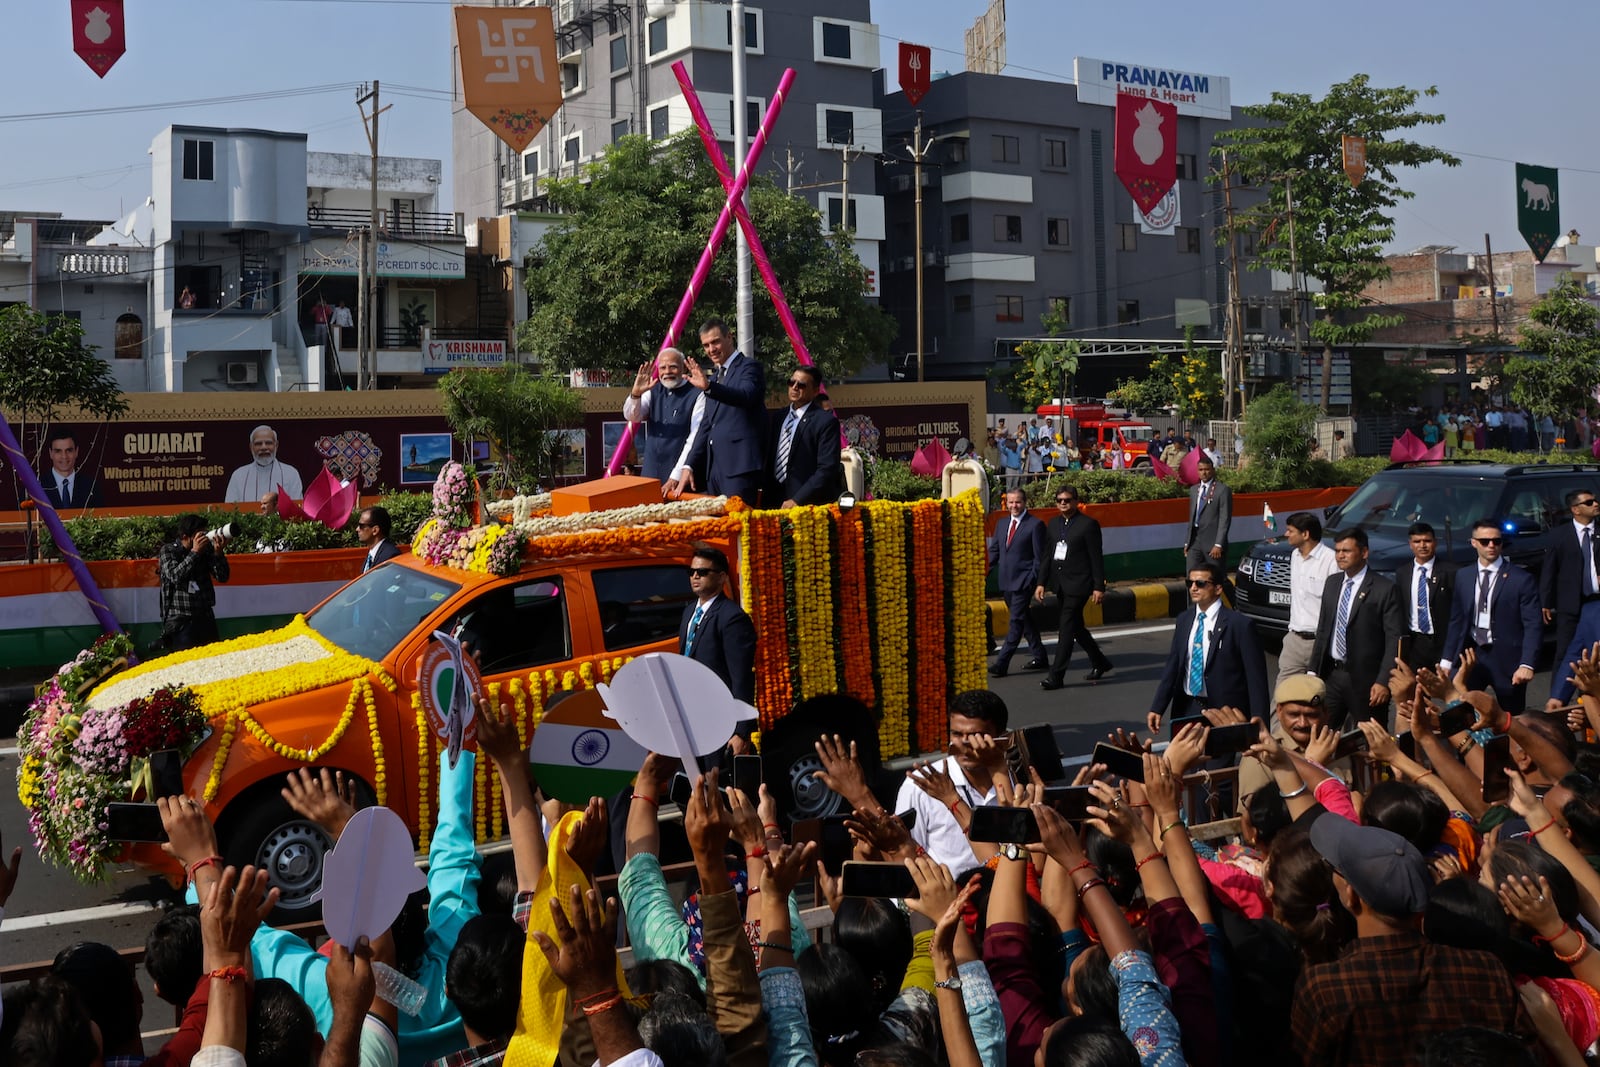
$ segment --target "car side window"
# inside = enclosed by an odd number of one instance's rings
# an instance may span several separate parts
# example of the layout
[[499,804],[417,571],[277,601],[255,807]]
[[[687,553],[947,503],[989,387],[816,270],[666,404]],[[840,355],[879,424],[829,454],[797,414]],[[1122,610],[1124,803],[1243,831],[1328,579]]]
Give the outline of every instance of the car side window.
[[1548,503],[1537,487],[1527,486],[1518,489],[1515,493],[1508,511],[1509,517],[1534,523],[1541,529],[1549,526],[1551,513]]
[[477,652],[481,669],[485,675],[514,672],[571,658],[571,638],[566,595],[559,575],[535,579],[485,592],[471,602],[452,622],[452,631]]
[[694,600],[683,565],[654,563],[647,565],[597,569],[591,573],[604,633],[605,648],[610,651],[644,645],[677,636],[685,607]]

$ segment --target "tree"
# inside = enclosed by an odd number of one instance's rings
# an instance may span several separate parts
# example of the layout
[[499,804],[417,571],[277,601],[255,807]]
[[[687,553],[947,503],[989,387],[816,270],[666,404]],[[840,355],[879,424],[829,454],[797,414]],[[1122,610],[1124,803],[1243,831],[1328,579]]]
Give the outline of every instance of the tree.
[[[109,365],[96,355],[96,347],[83,344],[83,327],[79,321],[66,316],[54,316],[17,304],[0,311],[0,409],[15,415],[17,438],[24,443],[29,422],[45,426],[69,407],[104,420],[125,414],[129,407]],[[40,433],[32,460],[35,470],[39,469],[45,441]]]
[[1153,352],[1149,372],[1144,377],[1122,379],[1108,394],[1108,398],[1134,413],[1149,416],[1158,414],[1165,415],[1177,405],[1176,377],[1178,370],[1171,353]]
[[525,492],[552,484],[561,443],[559,431],[580,425],[584,407],[578,392],[553,375],[532,373],[516,365],[490,370],[453,370],[438,384],[444,399],[445,416],[455,434],[463,441],[463,451],[470,456],[472,440],[487,439],[501,455],[501,464],[489,481],[491,486]]
[[1555,287],[1529,309],[1528,322],[1519,333],[1522,353],[1506,360],[1505,376],[1510,382],[1510,399],[1540,417],[1548,415],[1559,421],[1588,406],[1600,381],[1600,310],[1587,296],[1585,288],[1570,275],[1563,275]]
[[1313,465],[1310,454],[1318,410],[1315,406],[1301,401],[1287,385],[1281,384],[1253,399],[1246,409],[1244,418],[1245,454],[1263,477],[1285,485],[1310,485]]
[[1403,411],[1415,403],[1424,388],[1435,381],[1435,376],[1428,371],[1425,357],[1414,352],[1401,355],[1399,362],[1391,362],[1381,353],[1363,353],[1360,358],[1352,358],[1352,376],[1360,381],[1360,388],[1353,392],[1352,410],[1364,413],[1391,413]]
[[1153,414],[1170,410],[1183,419],[1194,421],[1215,417],[1222,403],[1224,385],[1220,372],[1221,353],[1201,350],[1194,343],[1194,327],[1186,327],[1183,353],[1152,351],[1149,372],[1141,379],[1123,379],[1108,397],[1137,413]]
[[[1439,125],[1444,115],[1415,111],[1418,98],[1437,96],[1437,89],[1375,88],[1364,73],[1332,86],[1324,98],[1314,99],[1309,94],[1273,93],[1270,103],[1242,108],[1264,124],[1219,131],[1213,156],[1225,155],[1239,181],[1267,190],[1265,199],[1238,212],[1235,225],[1258,234],[1257,257],[1249,267],[1291,270],[1288,191],[1292,185],[1295,262],[1302,272],[1321,281],[1325,290],[1314,298],[1322,312],[1310,326],[1310,338],[1323,344],[1323,402],[1326,407],[1334,348],[1366,343],[1377,330],[1397,325],[1402,317],[1371,310],[1360,295],[1367,285],[1390,275],[1381,253],[1395,233],[1390,210],[1401,200],[1415,196],[1397,184],[1396,170],[1435,162],[1457,167],[1459,159],[1443,150],[1396,135],[1421,125]],[[1366,174],[1354,187],[1342,170],[1342,135],[1366,138]]]
[[[528,256],[527,285],[531,313],[521,332],[521,346],[549,368],[603,368],[630,380],[638,365],[656,354],[726,197],[693,131],[659,143],[637,135],[620,139],[583,176],[550,181],[547,194],[554,209],[567,215]],[[829,240],[817,210],[804,199],[786,195],[767,177],[757,176],[750,182],[750,212],[810,352],[830,380],[884,357],[897,329],[892,318],[865,299],[866,271],[848,243]],[[734,242],[731,235],[721,249],[690,321],[689,342],[702,318],[719,313],[731,319],[736,300]],[[756,330],[770,381],[778,381],[796,364],[776,314],[758,279],[753,297]]]
[[1076,340],[1066,339],[1056,340],[1066,332],[1070,325],[1061,306],[1052,301],[1040,319],[1049,340],[1029,340],[1016,345],[1014,350],[1021,358],[1014,381],[1017,394],[1029,411],[1056,398],[1068,396],[1068,385],[1077,371],[1080,347]]

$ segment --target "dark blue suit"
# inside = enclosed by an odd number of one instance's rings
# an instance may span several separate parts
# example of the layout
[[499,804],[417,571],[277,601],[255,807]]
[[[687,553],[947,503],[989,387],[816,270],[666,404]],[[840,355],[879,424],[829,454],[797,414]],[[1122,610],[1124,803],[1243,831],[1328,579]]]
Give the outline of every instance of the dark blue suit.
[[1191,635],[1196,618],[1196,608],[1192,605],[1177,618],[1167,661],[1150,710],[1164,716],[1181,717],[1197,714],[1204,708],[1236,707],[1248,716],[1268,717],[1272,710],[1267,682],[1264,656],[1250,620],[1223,605],[1219,599],[1209,610],[1220,612],[1213,626],[1204,669],[1204,693],[1198,698],[1190,697],[1186,691],[1189,663]]
[[689,467],[707,470],[707,491],[713,494],[735,496],[755,507],[763,480],[766,419],[766,382],[764,367],[753,358],[736,351],[718,370],[705,389],[705,409],[688,458]]
[[832,504],[844,490],[844,476],[841,455],[839,422],[836,416],[813,400],[792,433],[787,469],[781,485],[777,480],[778,456],[783,426],[792,409],[786,406],[774,415],[770,424],[767,471],[768,479],[764,507],[779,508],[789,499],[802,506]]
[[1037,626],[1029,617],[1029,605],[1039,584],[1045,558],[1045,524],[1026,510],[1018,523],[1015,534],[1011,534],[1011,515],[1003,516],[987,544],[989,564],[998,567],[998,588],[1008,606],[1010,625],[994,667],[997,673],[1004,672],[1018,646],[1026,637],[1033,659],[1041,663],[1045,662],[1045,648]]
[[[1532,575],[1521,567],[1501,559],[1490,599],[1490,644],[1477,650],[1477,665],[1468,680],[1469,689],[1493,686],[1499,705],[1516,714],[1526,707],[1526,684],[1514,685],[1511,678],[1520,665],[1535,666],[1543,635],[1543,621],[1537,585]],[[1466,647],[1476,646],[1473,636],[1481,563],[1463,567],[1456,573],[1454,601],[1443,656],[1454,664]]]
[[[680,650],[683,654],[712,668],[727,685],[734,698],[755,705],[754,660],[756,632],[752,621],[739,604],[724,595],[718,595],[707,608],[696,631],[693,646],[686,648],[689,630],[698,602],[687,605],[680,624]],[[739,733],[747,737],[755,720],[740,723]]]

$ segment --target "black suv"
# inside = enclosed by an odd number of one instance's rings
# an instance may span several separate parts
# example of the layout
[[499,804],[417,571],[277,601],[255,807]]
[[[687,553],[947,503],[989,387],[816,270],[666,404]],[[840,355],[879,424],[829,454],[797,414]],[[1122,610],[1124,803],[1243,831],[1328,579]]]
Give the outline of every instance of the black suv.
[[[1391,579],[1399,565],[1411,557],[1406,529],[1414,522],[1425,521],[1435,529],[1439,557],[1464,564],[1476,558],[1471,542],[1471,524],[1486,516],[1497,521],[1508,536],[1505,555],[1537,576],[1552,531],[1571,520],[1563,499],[1572,488],[1600,492],[1600,464],[1554,463],[1510,466],[1469,460],[1455,460],[1425,465],[1397,464],[1380,471],[1361,485],[1343,504],[1329,510],[1324,519],[1324,540],[1329,541],[1331,532],[1355,528],[1365,529],[1370,543],[1369,567]],[[1255,543],[1237,566],[1237,608],[1265,632],[1281,634],[1286,630],[1289,612],[1290,547],[1285,539]]]

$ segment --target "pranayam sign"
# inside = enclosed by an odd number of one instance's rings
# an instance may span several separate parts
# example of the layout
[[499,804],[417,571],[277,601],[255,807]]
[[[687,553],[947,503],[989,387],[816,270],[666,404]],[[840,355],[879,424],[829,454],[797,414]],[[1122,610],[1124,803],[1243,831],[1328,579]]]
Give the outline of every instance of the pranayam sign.
[[1231,98],[1230,83],[1227,77],[1161,67],[1104,60],[1078,56],[1074,61],[1078,100],[1083,103],[1115,107],[1118,91],[1175,105],[1179,114],[1226,120],[1231,119]]

